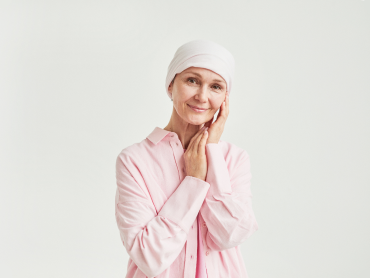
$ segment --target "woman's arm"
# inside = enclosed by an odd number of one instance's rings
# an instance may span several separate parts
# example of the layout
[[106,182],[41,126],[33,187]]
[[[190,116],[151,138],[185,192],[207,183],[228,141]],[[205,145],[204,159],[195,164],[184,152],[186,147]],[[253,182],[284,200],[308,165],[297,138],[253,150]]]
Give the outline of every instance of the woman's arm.
[[259,228],[252,209],[251,179],[249,155],[244,151],[238,154],[230,168],[232,168],[230,175],[220,147],[217,143],[207,143],[206,150],[208,162],[208,169],[206,181],[211,185],[200,211],[208,229],[206,236],[206,243],[210,250],[219,251],[231,248],[240,244]]
[[162,207],[158,215],[152,202],[148,196],[140,186],[134,177],[138,180],[141,176],[138,168],[127,156],[122,153],[117,157],[116,164],[116,175],[117,183],[116,204],[115,209],[116,219],[122,241],[130,257],[138,267],[146,276],[151,277],[157,276],[170,266],[180,253],[186,241],[188,232],[198,213],[210,186],[209,183],[197,178],[190,176],[186,176],[179,186]]

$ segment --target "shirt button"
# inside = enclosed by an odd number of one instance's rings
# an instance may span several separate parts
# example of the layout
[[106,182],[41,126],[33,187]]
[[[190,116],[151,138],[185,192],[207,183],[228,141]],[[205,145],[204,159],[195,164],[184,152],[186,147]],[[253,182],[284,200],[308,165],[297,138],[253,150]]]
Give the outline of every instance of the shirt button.
[[191,255],[190,257],[192,260],[193,256],[193,255]]
[[193,230],[193,226],[192,224],[192,228]]
[[206,227],[206,223],[204,221],[203,223],[203,227]]
[[209,251],[206,251],[206,256],[210,255],[209,254]]
[[175,144],[178,146],[178,143]]
[[171,135],[171,137],[174,137],[174,135]]

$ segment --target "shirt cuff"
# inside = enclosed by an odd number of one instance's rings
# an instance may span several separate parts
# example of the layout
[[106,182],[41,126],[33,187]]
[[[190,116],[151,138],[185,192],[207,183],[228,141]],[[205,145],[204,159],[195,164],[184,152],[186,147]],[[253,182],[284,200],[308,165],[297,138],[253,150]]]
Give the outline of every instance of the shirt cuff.
[[168,199],[161,209],[158,215],[167,218],[176,224],[180,227],[187,233],[195,220],[197,216],[205,198],[209,188],[210,188],[210,184],[207,182],[192,176],[186,176],[180,184],[176,190]]
[[225,159],[221,149],[220,145],[216,143],[207,143],[206,146],[206,151],[208,166],[206,181],[211,185],[206,197],[209,197],[215,195],[219,195],[223,193],[232,193],[232,190],[230,180],[229,173]]

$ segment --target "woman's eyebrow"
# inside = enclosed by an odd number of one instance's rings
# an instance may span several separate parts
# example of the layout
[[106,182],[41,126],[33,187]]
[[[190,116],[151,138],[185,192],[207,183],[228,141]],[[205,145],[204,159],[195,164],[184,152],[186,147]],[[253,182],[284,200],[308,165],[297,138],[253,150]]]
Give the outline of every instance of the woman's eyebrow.
[[[202,78],[203,77],[199,74],[195,72],[189,72],[191,71],[187,72],[187,73],[196,75],[197,76]],[[217,79],[212,80],[215,82],[218,82],[225,83],[225,81]]]

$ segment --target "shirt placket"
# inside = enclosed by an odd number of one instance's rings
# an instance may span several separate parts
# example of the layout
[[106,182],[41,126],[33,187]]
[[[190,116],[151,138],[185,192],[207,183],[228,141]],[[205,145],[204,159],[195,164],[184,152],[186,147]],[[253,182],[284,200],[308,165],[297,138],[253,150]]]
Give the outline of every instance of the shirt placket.
[[205,256],[206,267],[207,275],[209,278],[211,277],[217,277],[215,276],[214,276],[213,271],[212,262],[210,256],[210,251],[206,243],[206,239],[207,227],[206,223],[203,218],[200,212],[199,214],[199,220],[201,233],[203,248],[203,252]]
[[171,133],[169,143],[172,149],[174,157],[178,171],[179,178],[180,182],[184,179],[185,175],[185,167],[184,163],[183,154],[184,153],[182,145],[177,136],[178,135],[172,134]]
[[[195,277],[196,272],[197,254],[197,231],[198,227],[197,222],[197,217],[193,223],[193,224],[189,230],[187,237],[186,246],[186,255],[184,271],[184,278],[191,278]],[[175,160],[177,166],[180,182],[186,177],[185,171],[185,164],[183,156],[184,152],[182,145],[178,138],[176,134],[171,134],[169,143],[172,149]]]

